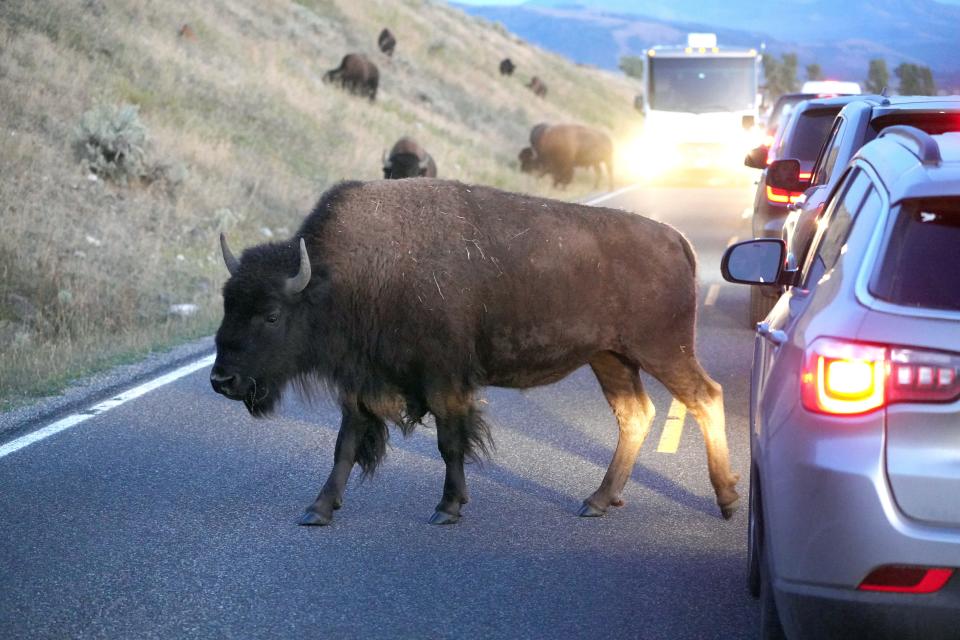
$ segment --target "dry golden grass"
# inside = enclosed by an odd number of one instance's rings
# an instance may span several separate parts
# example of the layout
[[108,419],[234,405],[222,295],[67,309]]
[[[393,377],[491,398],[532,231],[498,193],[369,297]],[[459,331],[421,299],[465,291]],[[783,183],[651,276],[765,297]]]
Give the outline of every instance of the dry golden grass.
[[[220,314],[219,289],[226,275],[217,250],[217,231],[228,230],[235,248],[291,233],[324,189],[341,179],[379,179],[381,154],[401,135],[414,135],[435,157],[442,177],[564,198],[578,197],[592,190],[592,175],[585,173],[564,193],[517,171],[516,156],[533,124],[542,121],[579,121],[603,127],[616,137],[625,136],[638,122],[631,106],[635,87],[625,78],[577,66],[521,42],[497,26],[467,16],[439,2],[420,0],[217,0],[112,0],[4,0],[0,5],[0,313],[0,408],[57,388],[73,376],[213,330]],[[150,135],[150,161],[183,165],[189,173],[174,197],[155,185],[124,187],[90,179],[71,151],[72,134],[83,113],[99,105],[136,104]],[[366,52],[381,69],[380,91],[374,105],[322,83],[322,75],[350,51]],[[375,38],[388,25],[399,40],[393,60],[376,50]],[[537,99],[522,85],[537,74],[550,85],[547,100]],[[198,312],[187,320],[169,315],[169,306],[178,303],[197,304]],[[500,77],[497,63],[507,55],[519,66],[513,78]],[[189,24],[196,38],[177,37],[181,24]]]

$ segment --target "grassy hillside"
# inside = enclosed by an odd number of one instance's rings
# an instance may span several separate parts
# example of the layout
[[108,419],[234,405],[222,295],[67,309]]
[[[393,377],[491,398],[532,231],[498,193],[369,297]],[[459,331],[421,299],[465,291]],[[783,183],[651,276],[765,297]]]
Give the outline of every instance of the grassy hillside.
[[[413,135],[435,156],[442,177],[567,198],[589,192],[593,182],[584,175],[565,192],[552,193],[547,178],[539,182],[516,171],[516,156],[533,124],[542,120],[587,122],[622,136],[637,123],[630,104],[635,89],[626,79],[579,67],[521,42],[502,29],[436,2],[420,0],[109,0],[5,0],[0,3],[0,315],[0,408],[55,389],[69,378],[215,329],[220,313],[219,291],[226,274],[218,251],[217,233],[228,230],[234,249],[292,232],[323,190],[342,178],[379,179],[381,155],[400,135]],[[139,108],[125,114],[144,126],[147,140],[126,152],[136,170],[113,178],[83,159],[75,140],[85,113],[88,125],[103,125],[105,110],[123,105]],[[350,51],[366,52],[381,69],[380,94],[373,105],[321,82],[322,75]],[[376,50],[375,39],[383,25],[392,29],[399,43],[392,61]],[[551,92],[543,101],[522,86],[533,74],[545,79]],[[519,66],[513,78],[501,78],[496,65],[507,55]],[[186,318],[175,313],[189,303],[197,310]]]

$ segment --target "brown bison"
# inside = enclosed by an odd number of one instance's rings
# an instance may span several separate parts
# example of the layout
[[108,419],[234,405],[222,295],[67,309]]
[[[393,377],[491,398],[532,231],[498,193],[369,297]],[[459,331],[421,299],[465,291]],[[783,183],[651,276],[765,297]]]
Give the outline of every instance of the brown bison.
[[739,501],[728,459],[721,387],[707,375],[695,356],[696,260],[690,243],[672,227],[638,215],[433,179],[342,183],[327,191],[290,241],[253,246],[235,258],[221,235],[222,251],[230,276],[223,289],[224,317],[216,335],[217,356],[209,378],[215,391],[243,403],[254,417],[270,414],[288,388],[308,393],[317,387],[331,389],[343,413],[330,476],[299,522],[305,525],[329,525],[354,465],[370,475],[385,456],[389,421],[406,434],[429,413],[435,418],[439,452],[447,468],[441,496],[430,523],[456,523],[468,498],[463,463],[490,450],[490,432],[481,415],[478,393],[485,385],[521,389],[554,383],[586,364],[591,367],[619,425],[619,440],[603,482],[584,502],[579,515],[598,516],[623,503],[622,493],[655,412],[639,375],[642,370],[662,382],[699,422],[706,442],[709,475],[723,516],[729,519]]
[[606,167],[609,187],[613,189],[613,144],[609,136],[603,132],[583,125],[569,124],[549,125],[542,123],[532,128],[530,136],[531,146],[523,149],[518,156],[521,170],[525,172],[538,172],[541,176],[548,173],[553,177],[554,186],[564,186],[572,181],[574,167],[593,167],[595,174],[595,187],[599,186],[602,173],[602,164]]
[[379,80],[379,70],[364,54],[350,53],[343,57],[340,66],[327,72],[323,77],[324,82],[339,82],[341,87],[348,90],[352,93],[367,97],[372,103],[375,99]]
[[389,154],[384,154],[383,171],[385,179],[395,179],[415,177],[437,177],[436,165],[431,155],[424,150],[416,141],[408,137],[402,137],[394,145]]
[[378,37],[378,45],[380,50],[389,57],[392,57],[396,44],[396,39],[388,28],[384,28],[380,33]]
[[500,62],[499,67],[499,71],[501,75],[511,76],[515,70],[516,67],[510,58],[505,58]]
[[533,91],[535,95],[542,98],[547,95],[547,87],[545,83],[536,76],[534,76],[530,81],[527,87]]

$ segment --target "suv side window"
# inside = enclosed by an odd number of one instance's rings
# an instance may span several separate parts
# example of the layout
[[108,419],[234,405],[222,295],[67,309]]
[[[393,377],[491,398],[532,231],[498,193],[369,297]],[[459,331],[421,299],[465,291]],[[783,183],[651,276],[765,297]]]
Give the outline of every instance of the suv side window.
[[814,186],[826,184],[832,174],[839,152],[839,148],[842,137],[845,122],[844,118],[838,116],[834,123],[829,137],[821,149],[815,164],[811,185]]
[[864,202],[872,198],[879,204],[879,199],[869,177],[859,169],[853,168],[844,179],[844,184],[830,204],[819,224],[819,229],[813,241],[803,269],[803,286],[808,289],[813,288],[823,275],[834,266],[840,254],[854,220]]

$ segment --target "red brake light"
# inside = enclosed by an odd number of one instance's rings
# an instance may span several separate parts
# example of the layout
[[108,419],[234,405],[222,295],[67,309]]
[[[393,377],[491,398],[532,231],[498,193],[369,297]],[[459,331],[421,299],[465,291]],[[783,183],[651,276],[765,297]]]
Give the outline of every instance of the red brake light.
[[802,170],[799,174],[799,179],[802,181],[808,181],[812,178],[812,173],[810,172],[802,172]]
[[782,204],[794,203],[798,201],[803,194],[803,192],[794,192],[772,187],[768,185],[766,188],[766,197],[771,202]]
[[893,348],[820,337],[807,350],[801,378],[801,397],[803,406],[810,411],[835,415],[850,415],[866,413],[896,402],[950,402],[960,398],[960,357],[949,354],[925,350]]
[[896,565],[888,565],[872,571],[858,586],[859,590],[922,594],[934,593],[944,587],[954,573],[954,569],[944,568],[930,568]]

